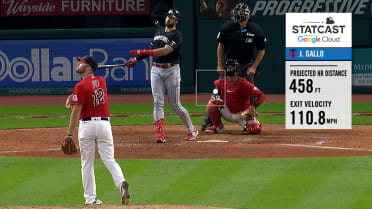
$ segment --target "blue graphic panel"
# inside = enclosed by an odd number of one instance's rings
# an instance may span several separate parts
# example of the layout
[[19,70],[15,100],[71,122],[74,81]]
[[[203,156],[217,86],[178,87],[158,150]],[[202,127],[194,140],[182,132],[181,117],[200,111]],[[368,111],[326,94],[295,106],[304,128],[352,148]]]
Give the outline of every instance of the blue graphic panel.
[[310,60],[352,60],[352,48],[286,48],[286,60],[289,61]]

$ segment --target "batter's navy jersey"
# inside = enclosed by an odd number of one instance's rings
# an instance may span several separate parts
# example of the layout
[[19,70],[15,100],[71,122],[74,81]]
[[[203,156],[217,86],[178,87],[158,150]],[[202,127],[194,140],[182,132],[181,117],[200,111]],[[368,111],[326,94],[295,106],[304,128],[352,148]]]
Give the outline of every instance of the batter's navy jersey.
[[217,40],[224,45],[225,58],[230,59],[238,59],[239,63],[244,64],[252,61],[254,57],[254,49],[260,50],[265,49],[266,45],[266,39],[263,31],[260,26],[254,23],[250,22],[247,23],[246,27],[242,28],[240,27],[239,23],[235,23],[232,21],[228,21],[224,24],[223,24],[217,36]]
[[179,64],[180,55],[180,51],[182,44],[182,37],[181,33],[177,30],[174,30],[169,32],[165,32],[165,28],[160,28],[156,33],[152,42],[151,43],[151,47],[154,49],[161,48],[167,45],[171,47],[172,51],[169,55],[160,57],[153,57],[153,61],[157,63],[166,63]]

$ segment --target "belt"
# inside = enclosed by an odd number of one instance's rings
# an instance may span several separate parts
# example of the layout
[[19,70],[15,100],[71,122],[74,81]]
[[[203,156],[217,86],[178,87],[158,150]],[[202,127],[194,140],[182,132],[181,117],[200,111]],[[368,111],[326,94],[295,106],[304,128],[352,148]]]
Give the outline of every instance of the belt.
[[82,118],[81,121],[93,121],[91,120],[95,121],[104,120],[105,121],[109,121],[109,118],[107,117],[89,117],[87,118]]
[[169,68],[174,66],[178,64],[170,63],[157,63],[153,62],[152,65],[160,68]]

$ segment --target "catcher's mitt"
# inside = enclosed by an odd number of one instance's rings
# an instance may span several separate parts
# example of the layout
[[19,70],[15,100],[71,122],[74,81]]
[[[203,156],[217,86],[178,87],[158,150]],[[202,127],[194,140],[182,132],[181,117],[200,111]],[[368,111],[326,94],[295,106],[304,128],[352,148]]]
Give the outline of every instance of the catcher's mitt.
[[65,136],[63,140],[61,141],[61,145],[62,151],[66,154],[73,154],[77,153],[77,149],[75,144],[73,140],[72,141],[72,136]]
[[258,115],[256,111],[254,106],[250,106],[247,110],[244,111],[239,114],[239,118],[242,120],[246,120],[250,118],[255,117]]

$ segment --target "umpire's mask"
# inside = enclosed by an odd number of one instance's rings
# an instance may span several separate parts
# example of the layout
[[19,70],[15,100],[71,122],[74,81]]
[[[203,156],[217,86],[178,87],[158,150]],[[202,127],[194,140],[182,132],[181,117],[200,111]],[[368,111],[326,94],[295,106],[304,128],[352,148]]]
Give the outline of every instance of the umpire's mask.
[[233,10],[232,15],[233,21],[236,22],[242,22],[250,13],[250,11],[248,5],[244,3],[238,3]]

